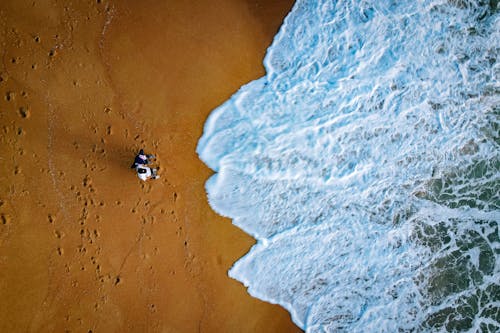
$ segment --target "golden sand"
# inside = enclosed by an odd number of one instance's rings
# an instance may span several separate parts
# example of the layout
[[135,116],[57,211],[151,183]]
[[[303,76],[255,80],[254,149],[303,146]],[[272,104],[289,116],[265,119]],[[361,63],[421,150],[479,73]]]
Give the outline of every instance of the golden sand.
[[[234,0],[202,1],[74,1],[2,0],[0,4],[1,49],[3,62],[0,73],[0,332],[299,332],[285,310],[250,297],[242,285],[227,277],[227,271],[237,259],[246,253],[254,240],[209,209],[203,184],[211,173],[198,159],[195,148],[207,115],[244,84],[263,75],[262,61],[265,51],[291,6],[291,1],[238,1]],[[142,183],[129,166],[139,148],[157,155],[161,179]]]

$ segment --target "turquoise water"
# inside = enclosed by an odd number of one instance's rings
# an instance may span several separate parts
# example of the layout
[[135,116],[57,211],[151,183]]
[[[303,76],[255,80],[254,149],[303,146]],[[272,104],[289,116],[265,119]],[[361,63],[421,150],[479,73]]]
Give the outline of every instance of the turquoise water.
[[217,173],[206,183],[209,202],[215,211],[233,219],[233,223],[256,238],[259,242],[230,270],[229,275],[245,284],[250,294],[267,301],[280,304],[290,312],[295,323],[309,332],[429,332],[450,331],[495,332],[500,330],[500,243],[498,225],[500,218],[500,93],[499,76],[500,22],[498,1],[305,1],[296,2],[265,57],[266,76],[246,85],[210,115],[197,148],[198,156]]

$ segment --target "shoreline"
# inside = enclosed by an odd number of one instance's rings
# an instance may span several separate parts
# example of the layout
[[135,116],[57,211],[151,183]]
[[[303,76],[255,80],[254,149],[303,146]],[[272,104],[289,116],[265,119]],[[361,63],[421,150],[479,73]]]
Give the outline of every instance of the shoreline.
[[[0,291],[2,295],[1,328],[6,331],[183,331],[300,332],[283,308],[252,298],[241,284],[227,276],[227,271],[236,260],[245,254],[255,241],[209,208],[203,185],[211,173],[194,152],[208,113],[228,98],[242,85],[263,75],[262,60],[266,49],[292,5],[290,1],[277,2],[273,5],[251,1],[198,2],[190,6],[179,2],[168,4],[102,1],[72,5],[61,3],[54,5],[11,1],[0,6],[4,35],[1,40],[4,50],[0,84],[2,116],[2,156],[10,157],[8,163],[2,163],[0,246]],[[140,147],[158,156],[161,179],[143,184],[129,168],[133,155]]]

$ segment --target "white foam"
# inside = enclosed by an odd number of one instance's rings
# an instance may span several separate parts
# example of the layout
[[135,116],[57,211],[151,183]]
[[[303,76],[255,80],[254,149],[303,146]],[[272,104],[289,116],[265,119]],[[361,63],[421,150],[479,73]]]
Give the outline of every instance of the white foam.
[[[294,321],[307,331],[392,332],[400,330],[438,330],[452,324],[450,319],[436,324],[433,316],[446,307],[457,308],[464,297],[486,289],[493,277],[498,277],[498,241],[490,235],[498,234],[499,206],[498,138],[499,72],[498,57],[500,22],[497,9],[471,1],[304,1],[296,3],[270,48],[264,62],[268,75],[243,87],[209,117],[197,149],[201,159],[217,173],[205,184],[211,206],[258,240],[258,244],[230,270],[230,276],[244,283],[252,295],[283,306],[291,312]],[[469,270],[466,277],[478,285],[455,291],[439,278],[455,268]],[[440,260],[454,254],[456,250],[468,265],[458,260],[455,266],[438,269]],[[484,161],[486,170],[480,177],[471,177],[470,170],[481,169]],[[470,241],[481,245],[463,252],[461,243]],[[473,325],[492,318],[476,313]],[[492,254],[495,259],[493,266],[484,259]]]

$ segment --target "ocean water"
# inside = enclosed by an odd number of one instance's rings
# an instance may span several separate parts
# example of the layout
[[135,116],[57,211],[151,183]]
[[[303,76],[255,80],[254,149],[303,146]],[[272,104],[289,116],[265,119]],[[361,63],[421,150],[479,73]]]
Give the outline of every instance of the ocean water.
[[295,323],[308,332],[500,332],[500,83],[500,21],[498,1],[448,0],[355,1],[299,0],[286,18],[264,60],[267,75],[244,86],[227,101],[211,113],[197,147],[198,156],[216,173],[206,182],[208,200],[215,211],[232,219],[234,224],[257,239],[257,244],[230,270],[229,275],[245,284],[250,294],[266,301],[280,304],[290,312]]

